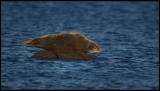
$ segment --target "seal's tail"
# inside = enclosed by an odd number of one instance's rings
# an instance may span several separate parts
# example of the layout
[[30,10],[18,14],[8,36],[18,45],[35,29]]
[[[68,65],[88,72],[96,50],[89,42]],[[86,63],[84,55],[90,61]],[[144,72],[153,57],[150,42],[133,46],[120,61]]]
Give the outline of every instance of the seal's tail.
[[25,45],[29,45],[33,42],[31,41],[26,41],[22,43]]
[[40,39],[38,38],[33,40],[23,42],[24,45],[36,46],[39,45],[40,41]]

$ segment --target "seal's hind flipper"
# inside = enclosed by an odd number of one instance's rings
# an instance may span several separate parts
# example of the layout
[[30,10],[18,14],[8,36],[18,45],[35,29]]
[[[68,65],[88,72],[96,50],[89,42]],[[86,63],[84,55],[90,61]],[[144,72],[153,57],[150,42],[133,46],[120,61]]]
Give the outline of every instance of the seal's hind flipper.
[[38,47],[38,46],[40,43],[40,38],[38,38],[28,41],[23,42],[24,45],[28,45]]

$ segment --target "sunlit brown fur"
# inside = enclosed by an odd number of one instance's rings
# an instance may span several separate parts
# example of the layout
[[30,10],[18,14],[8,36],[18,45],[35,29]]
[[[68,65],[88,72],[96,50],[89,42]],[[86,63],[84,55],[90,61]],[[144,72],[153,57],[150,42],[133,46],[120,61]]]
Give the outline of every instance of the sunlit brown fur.
[[89,52],[98,52],[98,53],[102,51],[102,49],[94,42],[83,35],[79,33],[73,32],[69,33],[64,33],[56,34],[46,35],[39,38],[34,39],[29,41],[23,42],[24,45],[28,45],[40,48],[47,50],[45,51],[36,53],[36,54],[31,57],[42,58],[56,58],[58,57],[54,55],[59,55],[58,59],[91,59],[96,58],[86,53]]

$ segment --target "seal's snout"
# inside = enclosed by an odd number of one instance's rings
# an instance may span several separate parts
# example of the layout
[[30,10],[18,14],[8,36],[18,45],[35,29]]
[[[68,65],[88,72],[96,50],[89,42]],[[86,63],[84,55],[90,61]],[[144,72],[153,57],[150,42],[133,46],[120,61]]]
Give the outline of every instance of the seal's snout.
[[97,51],[98,53],[102,52],[102,48],[98,48]]
[[95,46],[90,50],[88,51],[91,52],[98,52],[98,53],[102,52],[102,48],[100,48],[100,47],[96,45],[97,46]]
[[98,53],[102,52],[102,48],[99,47],[95,49],[95,52],[99,52]]

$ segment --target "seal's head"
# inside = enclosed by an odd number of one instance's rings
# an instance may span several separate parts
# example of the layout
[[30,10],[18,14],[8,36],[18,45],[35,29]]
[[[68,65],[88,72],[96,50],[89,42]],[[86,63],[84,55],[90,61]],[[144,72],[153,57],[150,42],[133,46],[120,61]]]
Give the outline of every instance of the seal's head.
[[89,50],[89,52],[98,52],[98,53],[102,52],[102,49],[96,44],[94,44]]

